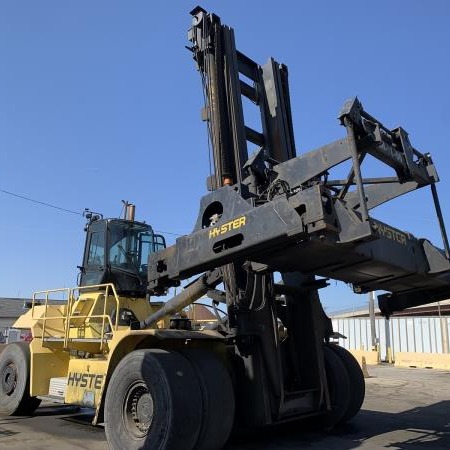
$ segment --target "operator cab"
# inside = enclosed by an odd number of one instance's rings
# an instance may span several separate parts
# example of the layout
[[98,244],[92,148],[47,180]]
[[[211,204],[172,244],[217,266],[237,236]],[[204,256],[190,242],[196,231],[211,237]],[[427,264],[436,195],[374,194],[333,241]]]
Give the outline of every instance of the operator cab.
[[145,297],[147,292],[147,266],[148,256],[152,253],[164,249],[166,245],[164,237],[154,233],[150,225],[132,220],[118,219],[105,219],[92,215],[86,229],[86,241],[79,285],[84,286],[113,283],[118,295],[137,297]]

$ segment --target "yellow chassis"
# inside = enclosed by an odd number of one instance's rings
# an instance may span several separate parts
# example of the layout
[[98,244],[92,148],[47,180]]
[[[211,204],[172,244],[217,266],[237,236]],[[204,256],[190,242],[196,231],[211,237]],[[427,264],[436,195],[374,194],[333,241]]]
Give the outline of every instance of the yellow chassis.
[[112,372],[123,357],[137,348],[160,348],[171,349],[202,346],[223,354],[222,336],[214,331],[193,331],[168,329],[168,318],[158,322],[155,329],[131,330],[129,326],[119,325],[118,310],[125,308],[132,311],[136,317],[140,321],[160,308],[163,303],[151,303],[143,298],[118,297],[112,284],[105,284],[80,288],[51,290],[34,293],[32,308],[15,322],[14,327],[31,329],[33,339],[30,344],[31,361],[30,382],[30,395],[48,397],[51,378],[65,378],[66,386],[64,394],[64,403],[95,408],[96,412],[93,423],[101,422],[104,397]]

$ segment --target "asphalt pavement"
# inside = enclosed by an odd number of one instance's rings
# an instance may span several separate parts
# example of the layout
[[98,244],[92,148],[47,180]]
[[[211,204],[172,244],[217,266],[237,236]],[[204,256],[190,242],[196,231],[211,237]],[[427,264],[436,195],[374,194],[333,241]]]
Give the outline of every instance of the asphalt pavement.
[[[378,449],[431,450],[450,449],[450,372],[422,369],[401,369],[385,365],[368,367],[371,378],[366,379],[366,397],[362,410],[352,421],[343,426],[327,432],[317,432],[293,423],[250,435],[231,439],[225,450],[319,449],[323,450]],[[0,417],[0,449],[41,450],[73,450],[77,449],[104,450],[108,448],[103,429],[89,424],[90,417],[89,410],[79,410],[73,407],[43,404],[32,417]]]

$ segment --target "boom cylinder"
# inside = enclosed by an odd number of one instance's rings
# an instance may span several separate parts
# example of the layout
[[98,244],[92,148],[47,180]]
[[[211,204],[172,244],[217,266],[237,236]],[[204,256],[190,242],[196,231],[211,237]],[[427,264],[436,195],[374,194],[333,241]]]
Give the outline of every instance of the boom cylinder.
[[196,301],[204,295],[211,289],[217,286],[222,281],[219,275],[219,271],[215,270],[204,274],[186,288],[179,294],[173,297],[172,299],[165,303],[163,307],[139,323],[139,328],[144,329],[153,325],[166,316],[177,312]]

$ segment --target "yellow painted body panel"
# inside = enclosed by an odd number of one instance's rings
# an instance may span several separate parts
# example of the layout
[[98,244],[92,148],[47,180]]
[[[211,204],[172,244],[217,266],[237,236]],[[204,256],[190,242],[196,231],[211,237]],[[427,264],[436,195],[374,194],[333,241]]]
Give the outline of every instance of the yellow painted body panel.
[[54,377],[67,377],[70,356],[68,352],[63,351],[62,342],[54,343],[52,348],[42,346],[42,339],[36,338],[30,342],[31,363],[30,384],[30,394],[33,396],[48,395],[50,379]]
[[108,369],[109,359],[82,359],[74,358],[70,360],[67,376],[67,386],[65,396],[65,403],[95,408],[100,405],[102,396],[103,389]]
[[14,328],[25,329],[31,329],[33,337],[42,337],[43,323],[43,317],[46,316],[45,332],[45,336],[64,337],[65,323],[64,318],[66,314],[66,305],[48,305],[47,308],[43,305],[38,305],[28,311],[17,319],[15,323],[11,326]]
[[[74,303],[71,309],[71,314],[69,334],[69,338],[76,338],[99,339],[105,331],[110,330],[116,325],[115,311],[122,308],[132,310],[139,322],[157,310],[161,307],[150,304],[146,299],[138,299],[127,297],[117,297],[117,301],[112,295],[106,298],[102,292],[90,292],[86,293],[82,293]],[[103,317],[105,314],[107,317],[104,323]]]

